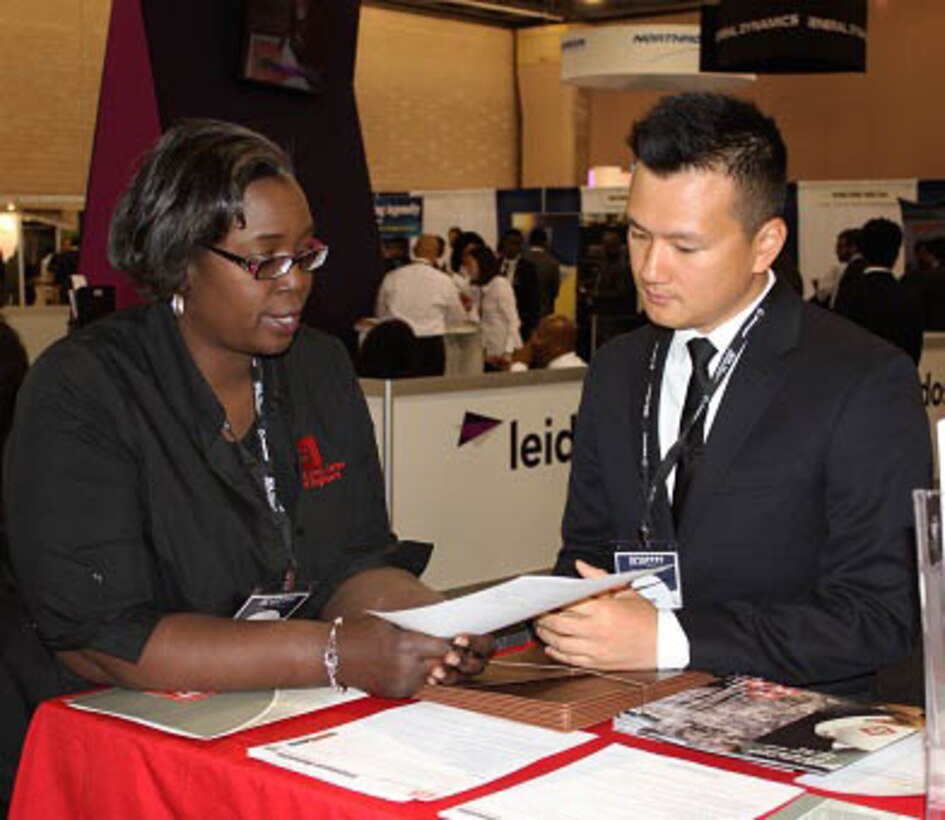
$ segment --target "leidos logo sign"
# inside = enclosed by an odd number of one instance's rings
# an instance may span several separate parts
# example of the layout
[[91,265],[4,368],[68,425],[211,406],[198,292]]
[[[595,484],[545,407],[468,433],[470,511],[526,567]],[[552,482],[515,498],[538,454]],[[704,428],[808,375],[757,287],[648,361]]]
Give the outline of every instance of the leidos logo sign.
[[474,413],[467,411],[464,415],[457,446],[461,447],[478,438],[498,426],[502,424],[502,420]]
[[933,379],[931,371],[926,371],[925,375],[921,382],[921,389],[923,402],[926,407],[939,407],[945,403],[945,388],[941,382]]
[[510,425],[510,469],[517,470],[520,463],[525,468],[534,468],[541,464],[566,463],[570,461],[573,442],[573,432],[576,416],[572,413],[568,428],[555,430],[551,418],[545,418],[544,430],[540,433],[523,433],[519,442],[519,421],[512,421]]
[[[573,433],[576,416],[571,414],[568,428],[556,428],[552,417],[545,418],[543,430],[536,432],[523,428],[518,420],[513,420],[508,424],[509,436],[509,466],[512,471],[521,468],[531,469],[539,466],[566,463],[570,461],[573,443]],[[491,431],[504,423],[502,420],[466,411],[464,417],[457,446],[461,447]]]

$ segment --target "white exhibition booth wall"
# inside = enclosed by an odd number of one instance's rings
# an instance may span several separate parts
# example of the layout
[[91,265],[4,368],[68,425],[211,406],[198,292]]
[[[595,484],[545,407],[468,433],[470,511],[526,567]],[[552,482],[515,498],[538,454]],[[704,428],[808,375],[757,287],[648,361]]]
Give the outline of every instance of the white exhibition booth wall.
[[[919,364],[919,376],[923,400],[929,420],[933,446],[937,447],[935,432],[935,424],[945,416],[945,333],[926,333],[924,337],[923,352]],[[939,460],[936,452],[935,475],[939,475]]]
[[[813,279],[822,279],[838,262],[835,253],[836,236],[843,230],[862,226],[868,220],[881,217],[892,220],[901,226],[903,222],[900,199],[913,202],[918,198],[918,180],[801,181],[797,182],[798,212],[798,264],[805,282],[805,296],[811,296]],[[903,274],[905,253],[903,249],[894,268],[897,274]]]
[[450,589],[552,567],[560,545],[560,525],[565,499],[572,443],[572,424],[579,404],[584,369],[492,374],[457,379],[361,380],[374,424],[385,475],[386,494],[393,530],[402,538],[435,543],[435,547],[424,580],[437,589]]

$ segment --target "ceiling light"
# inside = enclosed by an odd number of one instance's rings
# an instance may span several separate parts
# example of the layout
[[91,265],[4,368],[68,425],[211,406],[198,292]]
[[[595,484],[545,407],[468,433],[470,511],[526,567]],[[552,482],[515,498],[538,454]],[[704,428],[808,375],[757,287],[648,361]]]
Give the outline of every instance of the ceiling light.
[[514,5],[507,5],[497,2],[489,2],[485,0],[445,0],[451,5],[498,12],[519,17],[530,17],[553,22],[563,22],[566,18],[560,14],[534,9],[525,8]]

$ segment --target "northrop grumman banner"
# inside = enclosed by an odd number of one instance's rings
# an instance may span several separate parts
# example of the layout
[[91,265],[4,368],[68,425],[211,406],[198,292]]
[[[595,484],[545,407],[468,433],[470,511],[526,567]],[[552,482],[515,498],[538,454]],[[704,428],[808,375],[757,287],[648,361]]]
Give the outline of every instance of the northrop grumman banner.
[[705,5],[702,12],[701,53],[700,67],[702,71],[720,72],[789,73],[865,72],[866,65],[867,0],[722,0],[716,5]]

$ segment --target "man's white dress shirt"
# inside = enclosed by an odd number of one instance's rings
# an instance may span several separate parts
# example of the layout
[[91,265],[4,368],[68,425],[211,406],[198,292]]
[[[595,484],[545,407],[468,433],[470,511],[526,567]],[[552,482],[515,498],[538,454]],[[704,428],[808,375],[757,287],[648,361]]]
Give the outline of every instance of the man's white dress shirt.
[[[661,381],[658,415],[660,454],[662,459],[678,438],[681,416],[692,368],[687,342],[703,335],[693,329],[675,330],[667,354]],[[686,668],[690,660],[689,641],[672,610],[660,609],[658,613],[657,644],[657,666],[661,669]],[[724,352],[735,338],[743,323],[763,300],[775,283],[775,275],[769,269],[765,290],[753,302],[705,336],[711,341],[717,352],[709,362],[709,375],[713,376]],[[707,439],[728,382],[738,363],[737,359],[713,395],[706,412],[704,431]],[[667,495],[671,499],[674,491],[675,467],[666,478]],[[750,334],[747,344],[751,344]]]
[[442,336],[449,326],[460,324],[468,319],[468,315],[461,302],[459,292],[451,277],[424,261],[419,261],[388,271],[381,284],[376,301],[375,314],[380,319],[396,318],[407,322],[418,337]]

